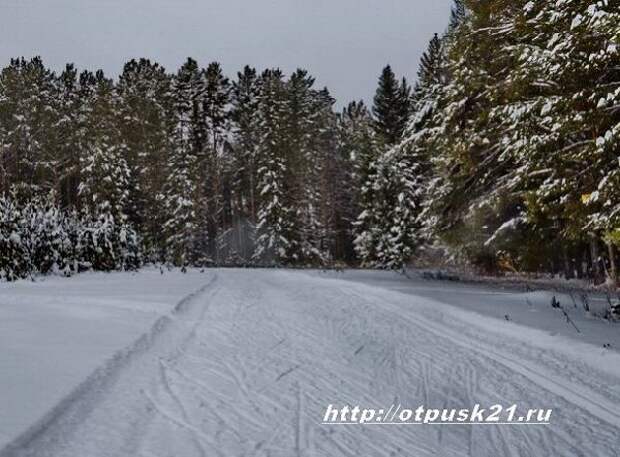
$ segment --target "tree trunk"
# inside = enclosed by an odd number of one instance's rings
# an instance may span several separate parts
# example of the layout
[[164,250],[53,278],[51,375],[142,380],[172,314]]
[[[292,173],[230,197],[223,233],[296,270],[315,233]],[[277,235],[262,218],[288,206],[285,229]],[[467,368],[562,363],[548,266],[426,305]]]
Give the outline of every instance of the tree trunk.
[[618,273],[617,268],[615,246],[610,240],[607,244],[609,253],[609,257],[610,265],[608,272],[608,282],[611,287],[616,288],[618,281]]
[[576,253],[575,254],[574,267],[575,265],[576,274],[578,279],[583,279],[584,275],[584,254],[582,246],[580,244],[577,249]]
[[602,272],[600,266],[600,259],[598,241],[595,237],[592,237],[590,241],[590,247],[592,267],[592,277],[595,284],[600,284],[602,276]]
[[574,271],[570,257],[568,247],[564,246],[562,251],[564,271],[565,279],[569,280],[574,278]]

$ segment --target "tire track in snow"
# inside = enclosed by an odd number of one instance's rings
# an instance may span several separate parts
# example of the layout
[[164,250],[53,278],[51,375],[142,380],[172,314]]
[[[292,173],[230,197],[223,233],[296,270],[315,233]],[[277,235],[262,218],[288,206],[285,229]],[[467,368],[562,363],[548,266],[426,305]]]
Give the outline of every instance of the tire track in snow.
[[[349,287],[348,294],[356,297],[361,309],[366,303],[378,310],[388,311],[392,316],[393,323],[404,320],[403,325],[409,326],[411,333],[418,333],[422,337],[416,342],[409,342],[404,338],[402,344],[423,344],[435,366],[441,371],[444,363],[453,364],[460,355],[452,354],[450,358],[437,356],[443,348],[456,347],[461,348],[466,357],[481,367],[477,370],[484,379],[492,372],[494,366],[503,368],[504,376],[513,373],[521,375],[532,381],[531,377],[538,375],[537,383],[541,388],[558,396],[595,418],[610,425],[616,429],[615,435],[608,429],[604,431],[597,427],[601,442],[600,447],[607,450],[599,455],[611,455],[606,443],[618,442],[617,416],[612,409],[614,402],[608,407],[600,404],[602,397],[590,387],[583,388],[565,380],[558,380],[554,377],[541,377],[535,370],[539,369],[548,374],[545,366],[529,365],[526,372],[518,359],[515,363],[506,356],[485,352],[489,347],[492,352],[497,347],[505,348],[508,355],[512,349],[504,343],[500,336],[491,332],[487,335],[487,339],[500,338],[502,345],[498,346],[488,342],[485,346],[475,346],[476,338],[462,333],[452,332],[446,335],[446,331],[450,329],[448,322],[439,322],[425,318],[426,314],[415,312],[416,308],[406,308],[401,304],[415,302],[416,296],[399,294],[396,300],[393,292],[375,287],[361,286],[361,291],[356,284],[355,289]],[[554,449],[554,446],[545,446],[546,441],[557,432],[549,427],[545,432],[531,429],[531,435],[537,436],[543,448]],[[579,444],[584,445],[571,433],[569,441],[565,441],[564,446],[574,452]],[[580,427],[596,426],[585,416],[576,416]],[[532,401],[531,406],[540,406],[530,393],[524,392],[526,396],[517,398]],[[477,402],[484,403],[484,397],[480,397],[480,392],[475,397],[472,391],[468,398],[475,398]],[[428,303],[433,304],[432,301],[422,298],[422,310],[429,307]],[[470,446],[469,455],[480,455],[480,450]],[[489,379],[485,379],[485,389],[491,389]],[[523,446],[516,441],[511,441],[513,446]],[[398,338],[400,333],[393,329],[394,335]],[[500,403],[504,402],[503,397],[498,397]],[[488,364],[490,359],[493,363],[490,368]],[[535,447],[531,447],[529,452],[534,452]],[[513,440],[515,435],[511,434],[509,439]],[[479,440],[472,435],[471,440]],[[590,393],[595,400],[591,401]],[[341,285],[341,281],[333,281]],[[517,383],[513,386],[521,388]],[[476,378],[476,372],[471,374]],[[487,391],[493,394],[493,389]],[[470,429],[473,435],[475,429]],[[470,340],[475,343],[469,345]],[[492,387],[497,390],[498,385]],[[559,364],[565,366],[565,362]],[[427,399],[431,396],[426,394]]]
[[166,363],[161,358],[159,361],[161,381],[161,385],[177,407],[181,415],[182,420],[178,421],[186,424],[186,428],[191,432],[193,440],[199,450],[202,457],[206,457],[207,453],[202,440],[202,433],[197,431],[196,427],[193,425],[183,401],[175,391],[170,382],[168,376],[168,368]]
[[575,385],[565,381],[550,373],[542,367],[525,361],[517,360],[511,357],[488,348],[473,341],[464,339],[444,326],[440,328],[436,326],[428,320],[421,317],[420,321],[424,321],[424,326],[417,325],[432,332],[439,337],[446,337],[459,346],[476,352],[488,358],[529,379],[551,393],[561,396],[567,401],[587,411],[594,416],[611,425],[620,428],[620,411],[604,405],[610,401],[585,387]]
[[[0,457],[121,457],[134,455],[192,457],[207,453],[224,457],[247,456],[291,457],[372,455],[378,457],[416,456],[473,457],[531,455],[550,457],[558,455],[583,455],[612,456],[613,443],[618,441],[617,430],[581,408],[575,408],[577,425],[567,430],[482,427],[454,427],[433,431],[424,426],[368,427],[325,427],[318,425],[327,404],[348,403],[368,407],[383,407],[392,403],[410,407],[420,404],[471,407],[474,403],[499,402],[505,398],[521,398],[527,402],[538,402],[547,391],[556,395],[556,383],[528,387],[520,378],[531,379],[502,359],[513,346],[505,342],[493,349],[483,345],[484,338],[457,330],[451,321],[437,321],[424,305],[405,307],[417,298],[372,287],[313,277],[299,272],[278,271],[222,270],[216,286],[180,308],[180,315],[170,318],[169,329],[116,374],[78,424],[62,418],[21,454],[7,454]],[[497,335],[489,334],[484,337],[493,342]],[[92,443],[99,432],[104,438]],[[61,421],[74,427],[60,427]],[[202,450],[192,440],[203,443]]]
[[[100,402],[114,386],[123,372],[138,359],[146,355],[162,337],[166,332],[170,330],[181,317],[188,312],[191,306],[210,289],[216,284],[218,277],[215,273],[207,284],[187,296],[176,304],[170,314],[163,316],[156,321],[149,332],[140,337],[136,342],[126,349],[119,352],[100,368],[96,370],[81,384],[71,393],[61,401],[41,419],[0,451],[0,457],[37,457],[53,455],[54,449],[61,448],[65,443],[66,435],[71,435],[97,407]],[[133,426],[140,428],[139,424]]]
[[[609,398],[603,397],[585,386],[581,386],[565,381],[550,373],[543,367],[521,359],[516,359],[510,356],[508,352],[502,353],[476,342],[472,338],[466,339],[445,325],[440,325],[419,313],[414,320],[408,317],[404,317],[411,325],[416,327],[421,331],[433,333],[436,337],[446,339],[463,348],[476,352],[513,371],[529,379],[544,389],[562,397],[567,401],[587,411],[599,419],[615,427],[620,428],[620,405],[615,404],[615,408],[606,406],[610,402]],[[392,305],[385,304],[384,307],[391,307],[394,312],[399,310]],[[356,292],[349,292],[353,294],[359,294]]]

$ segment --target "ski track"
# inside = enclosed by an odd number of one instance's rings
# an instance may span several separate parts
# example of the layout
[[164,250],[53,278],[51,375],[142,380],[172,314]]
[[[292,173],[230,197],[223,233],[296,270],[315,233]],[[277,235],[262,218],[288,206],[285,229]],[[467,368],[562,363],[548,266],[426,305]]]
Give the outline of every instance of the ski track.
[[[291,271],[249,270],[216,270],[204,287],[178,304],[171,314],[159,320],[148,334],[96,372],[37,424],[0,452],[0,457],[111,457],[134,456],[153,457],[262,456],[266,457],[367,456],[473,456],[478,457],[617,456],[620,445],[620,381],[564,354],[538,348],[532,341],[501,336],[502,321],[498,321],[496,332],[461,320],[445,306],[426,299],[370,286]],[[436,408],[468,408],[477,403],[487,407],[499,403],[509,406],[516,402],[521,408],[554,408],[551,426],[320,426],[326,406],[348,404],[379,408],[414,408],[421,404]]]

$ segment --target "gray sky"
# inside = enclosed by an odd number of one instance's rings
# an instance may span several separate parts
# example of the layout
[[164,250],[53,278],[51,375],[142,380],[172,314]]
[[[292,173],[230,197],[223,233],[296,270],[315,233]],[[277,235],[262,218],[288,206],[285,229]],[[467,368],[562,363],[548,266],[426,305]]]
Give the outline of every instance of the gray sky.
[[66,62],[73,62],[79,67],[93,70],[101,68],[111,75],[117,75],[126,61],[135,57],[148,57],[161,63],[170,71],[175,71],[188,56],[195,57],[203,67],[213,60],[221,62],[227,74],[232,77],[247,63],[260,69],[277,66],[289,73],[299,66],[308,69],[317,79],[317,85],[328,86],[341,105],[353,99],[371,100],[379,73],[385,64],[390,63],[398,74],[414,79],[419,57],[433,33],[442,31],[447,23],[452,0],[68,0],[0,0],[0,61],[4,67],[11,57],[41,55],[46,63],[54,69],[62,68]]

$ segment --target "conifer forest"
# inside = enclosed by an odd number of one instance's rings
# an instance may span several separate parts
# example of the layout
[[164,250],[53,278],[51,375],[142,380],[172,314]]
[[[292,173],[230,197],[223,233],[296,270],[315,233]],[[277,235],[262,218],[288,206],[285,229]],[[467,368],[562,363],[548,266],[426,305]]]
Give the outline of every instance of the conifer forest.
[[582,1],[456,0],[446,32],[431,37],[414,82],[405,80],[388,66],[380,73],[374,101],[338,105],[327,88],[318,87],[313,76],[302,68],[288,75],[277,69],[243,68],[233,77],[217,63],[198,62],[190,57],[179,69],[167,69],[147,58],[128,61],[117,78],[67,64],[63,71],[52,71],[40,57],[12,59],[0,74],[0,277],[11,280],[48,272],[73,273],[86,270],[130,270],[151,262],[179,266],[355,266],[399,270],[421,258],[437,256],[484,273],[529,272],[615,283],[618,275],[620,238],[620,5],[616,0]]

